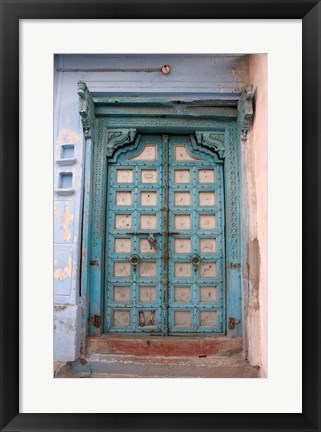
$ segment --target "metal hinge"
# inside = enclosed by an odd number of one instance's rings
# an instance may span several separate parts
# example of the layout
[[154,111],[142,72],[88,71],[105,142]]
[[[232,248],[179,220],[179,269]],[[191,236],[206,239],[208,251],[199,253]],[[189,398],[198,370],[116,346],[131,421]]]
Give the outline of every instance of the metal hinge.
[[240,324],[241,321],[239,320],[237,320],[233,317],[229,317],[228,320],[228,327],[230,330],[234,329],[236,324]]
[[101,324],[101,316],[99,315],[90,315],[88,319],[92,324],[94,326],[98,328],[100,328]]

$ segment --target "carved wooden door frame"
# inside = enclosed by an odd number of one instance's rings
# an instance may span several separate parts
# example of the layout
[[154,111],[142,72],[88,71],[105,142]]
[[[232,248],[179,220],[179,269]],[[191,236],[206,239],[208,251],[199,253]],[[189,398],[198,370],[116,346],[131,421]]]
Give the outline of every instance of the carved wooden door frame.
[[211,100],[202,98],[181,96],[177,97],[162,96],[152,97],[110,97],[91,94],[85,82],[80,81],[78,85],[79,111],[82,121],[85,143],[83,223],[81,265],[81,298],[83,306],[83,337],[102,334],[103,328],[102,320],[104,303],[105,229],[107,158],[112,158],[117,148],[130,149],[138,133],[177,133],[193,135],[195,146],[210,154],[215,152],[223,162],[225,197],[226,279],[226,319],[227,337],[241,337],[243,325],[241,255],[241,200],[240,159],[241,146],[246,140],[253,114],[252,100],[253,96],[253,87],[249,84],[242,94],[232,102],[223,95],[221,99]]

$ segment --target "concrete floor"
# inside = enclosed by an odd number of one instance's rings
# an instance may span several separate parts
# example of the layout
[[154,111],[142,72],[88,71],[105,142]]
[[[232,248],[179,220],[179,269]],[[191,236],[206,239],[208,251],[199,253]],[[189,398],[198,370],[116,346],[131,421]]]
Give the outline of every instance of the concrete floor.
[[185,377],[196,378],[255,378],[259,377],[259,368],[250,366],[247,361],[243,360],[241,353],[221,356],[176,356],[147,356],[100,354],[92,354],[85,358],[72,362],[61,365],[55,372],[55,378],[181,378]]

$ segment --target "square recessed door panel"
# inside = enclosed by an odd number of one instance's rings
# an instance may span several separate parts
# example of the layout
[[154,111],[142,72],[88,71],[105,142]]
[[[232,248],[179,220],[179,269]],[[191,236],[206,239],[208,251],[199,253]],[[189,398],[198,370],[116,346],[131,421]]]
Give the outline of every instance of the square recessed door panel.
[[173,288],[173,302],[178,303],[186,304],[190,304],[192,297],[192,287],[190,286],[183,286],[175,285]]
[[189,169],[174,169],[174,182],[178,184],[188,184],[190,183],[191,175],[191,170]]
[[143,183],[157,183],[158,179],[158,170],[156,169],[142,169],[141,172],[141,176],[140,181]]
[[124,183],[132,183],[133,181],[133,169],[128,169],[122,168],[116,170],[116,182],[121,184]]
[[130,191],[117,191],[116,193],[116,197],[115,201],[116,206],[132,206],[133,199],[132,198],[132,192]]
[[130,229],[132,225],[132,216],[129,214],[115,214],[115,228],[121,230]]
[[174,200],[175,206],[179,206],[188,207],[191,205],[191,194],[190,192],[180,191],[175,191],[174,194]]
[[175,254],[186,254],[191,253],[192,247],[190,238],[179,237],[174,239],[174,250]]
[[215,182],[215,178],[214,169],[198,169],[198,180],[200,184],[206,183],[210,183],[211,184]]
[[215,192],[207,191],[200,191],[199,194],[199,206],[201,207],[214,206],[215,204]]
[[114,302],[119,303],[126,303],[130,302],[130,286],[117,286],[117,285],[113,287],[113,298]]
[[130,238],[115,238],[114,241],[114,252],[117,253],[130,253],[131,249],[132,239]]
[[140,228],[143,230],[155,230],[157,227],[157,215],[155,214],[141,214],[140,217]]
[[214,254],[216,251],[216,238],[200,238],[199,243],[199,248],[201,253],[208,254]]
[[141,191],[140,200],[141,207],[142,206],[156,206],[157,204],[157,192],[155,191]]
[[155,286],[139,286],[139,299],[141,303],[153,303],[156,301],[157,295],[157,287]]

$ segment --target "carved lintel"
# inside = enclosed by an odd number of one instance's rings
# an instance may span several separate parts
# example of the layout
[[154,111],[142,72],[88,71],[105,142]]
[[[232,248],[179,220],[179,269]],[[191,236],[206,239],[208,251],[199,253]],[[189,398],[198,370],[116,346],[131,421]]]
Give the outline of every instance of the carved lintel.
[[91,137],[92,132],[94,125],[95,116],[94,109],[94,103],[92,99],[91,95],[85,82],[83,81],[78,81],[78,91],[77,91],[79,98],[79,103],[78,101],[79,106],[78,110],[81,117],[82,124],[85,137]]
[[137,129],[131,128],[133,129],[107,129],[107,132],[105,140],[106,146],[106,153],[107,157],[112,157],[117,149],[122,147],[126,144],[129,144],[133,142],[135,138],[137,133]]
[[239,119],[239,124],[241,136],[241,141],[246,141],[248,132],[250,128],[253,118],[254,111],[253,110],[253,97],[254,99],[253,85],[247,85],[244,90],[242,94],[238,105]]
[[205,131],[207,132],[195,132],[195,136],[198,143],[199,144],[203,146],[208,148],[210,150],[215,152],[219,155],[220,159],[225,157],[224,134],[225,133],[215,132],[209,132]]

